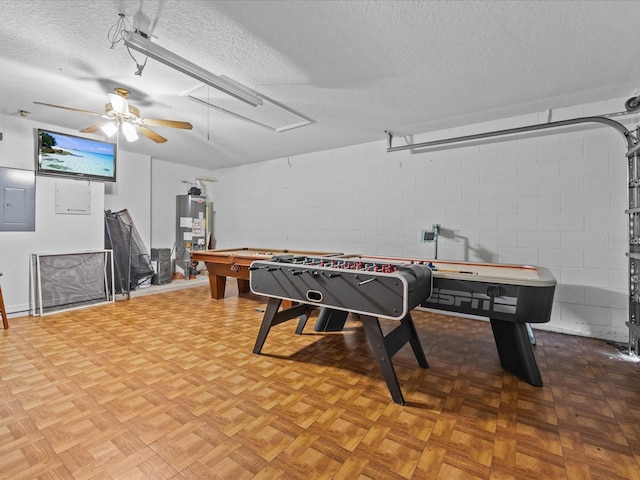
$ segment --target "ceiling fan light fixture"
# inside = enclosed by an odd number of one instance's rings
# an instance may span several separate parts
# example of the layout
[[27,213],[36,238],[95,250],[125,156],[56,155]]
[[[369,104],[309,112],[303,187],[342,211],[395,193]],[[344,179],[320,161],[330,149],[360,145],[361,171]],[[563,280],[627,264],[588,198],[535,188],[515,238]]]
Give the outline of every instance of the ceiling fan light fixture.
[[134,126],[130,123],[122,123],[121,128],[124,135],[127,140],[127,141],[132,142],[137,140],[138,139],[138,135]]
[[101,124],[100,128],[104,133],[106,136],[111,137],[116,133],[118,128],[117,127],[114,123],[106,123],[102,125]]
[[109,96],[111,106],[116,113],[121,115],[125,115],[129,114],[129,108],[127,99],[124,97],[116,94],[108,93],[108,98]]
[[41,102],[33,102],[37,104],[101,117],[111,121],[99,123],[80,130],[80,132],[92,134],[101,130],[108,136],[112,136],[121,128],[124,135],[129,142],[137,141],[139,133],[156,143],[166,143],[167,139],[149,128],[149,126],[156,126],[191,130],[193,127],[189,122],[154,118],[142,118],[138,108],[128,104],[129,90],[119,87],[114,90],[115,94],[108,94],[110,102],[105,105],[105,114]]
[[127,47],[137,51],[161,63],[214,88],[218,89],[254,107],[264,104],[262,99],[246,88],[235,82],[232,83],[165,49],[136,33],[129,31],[124,31],[123,34],[124,43]]

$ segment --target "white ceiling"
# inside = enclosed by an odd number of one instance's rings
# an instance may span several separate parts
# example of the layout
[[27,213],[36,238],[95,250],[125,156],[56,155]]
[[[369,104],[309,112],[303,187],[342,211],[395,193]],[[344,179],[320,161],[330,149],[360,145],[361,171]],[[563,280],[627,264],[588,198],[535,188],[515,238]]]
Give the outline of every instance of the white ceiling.
[[[96,117],[32,104],[37,101],[101,112],[113,87],[130,88],[130,102],[146,117],[188,121],[195,125],[192,131],[155,127],[169,142],[157,145],[145,138],[121,148],[173,162],[214,169],[385,139],[384,129],[402,133],[415,133],[602,100],[638,94],[640,63],[636,60],[640,4],[634,1],[432,1],[303,0],[272,1],[135,0],[0,0],[0,113],[17,116],[19,110],[30,111],[28,119],[76,130],[98,123]],[[207,108],[183,96],[200,84],[150,59],[141,76],[135,76],[136,65],[121,41],[111,50],[107,34],[123,12],[130,24],[151,35],[156,43],[218,75],[225,75],[317,121],[311,125],[279,134]],[[140,63],[144,57],[132,51]]]

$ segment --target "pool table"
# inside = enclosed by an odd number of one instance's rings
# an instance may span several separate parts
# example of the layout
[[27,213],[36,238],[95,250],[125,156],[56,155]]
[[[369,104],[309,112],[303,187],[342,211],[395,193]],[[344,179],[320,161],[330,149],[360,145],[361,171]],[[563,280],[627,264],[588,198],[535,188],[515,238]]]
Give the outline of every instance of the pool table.
[[191,260],[204,262],[208,271],[210,288],[212,298],[217,299],[225,298],[226,277],[236,277],[239,293],[246,293],[250,292],[249,283],[249,267],[254,260],[269,260],[275,256],[283,255],[302,256],[312,255],[317,256],[334,256],[341,255],[341,253],[303,251],[280,249],[268,249],[243,247],[236,248],[213,250],[196,250],[191,252]]

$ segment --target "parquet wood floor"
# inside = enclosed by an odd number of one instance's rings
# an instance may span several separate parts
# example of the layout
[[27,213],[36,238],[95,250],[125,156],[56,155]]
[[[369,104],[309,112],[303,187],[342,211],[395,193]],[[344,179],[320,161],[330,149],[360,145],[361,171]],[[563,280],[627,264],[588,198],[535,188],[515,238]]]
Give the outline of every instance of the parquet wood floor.
[[230,283],[225,300],[211,300],[207,286],[147,296],[55,315],[10,319],[10,330],[0,332],[0,479],[228,479],[308,479],[640,479],[640,366],[607,342],[538,331],[535,351],[545,386],[537,388],[520,381],[501,370],[489,323],[414,311],[414,319],[431,368],[419,369],[407,345],[393,359],[407,405],[394,404],[357,319],[350,319],[343,333],[314,333],[312,319],[301,336],[294,335],[295,320],[273,328],[260,355],[251,354],[267,299],[248,294],[238,298]]

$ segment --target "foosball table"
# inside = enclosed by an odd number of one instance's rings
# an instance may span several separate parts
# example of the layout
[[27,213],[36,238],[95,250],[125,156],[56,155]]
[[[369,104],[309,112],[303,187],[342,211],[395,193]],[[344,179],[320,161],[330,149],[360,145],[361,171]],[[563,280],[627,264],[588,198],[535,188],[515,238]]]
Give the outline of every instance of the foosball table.
[[[394,401],[404,405],[404,400],[391,359],[398,350],[409,342],[420,368],[429,367],[410,312],[432,294],[432,272],[427,266],[387,262],[383,265],[365,265],[361,263],[323,257],[276,257],[269,261],[254,261],[250,267],[251,277],[250,283],[253,293],[270,296],[253,352],[259,355],[272,326],[299,317],[297,333],[301,333],[313,308],[317,306],[325,309],[358,314]],[[399,325],[389,333],[383,334],[379,318],[399,321]],[[278,311],[283,299],[300,303],[292,308]]]
[[[297,334],[301,333],[314,307],[321,307],[314,329],[318,331],[341,331],[349,313],[358,314],[393,399],[396,403],[405,404],[391,360],[398,350],[409,342],[420,368],[429,368],[410,311],[417,307],[421,307],[486,317],[490,320],[501,364],[504,369],[533,385],[541,386],[542,382],[533,351],[528,323],[549,322],[556,281],[548,270],[542,267],[413,259],[407,258],[351,255],[336,257],[302,256],[288,255],[253,262],[250,267],[250,285],[252,292],[269,298],[253,353],[260,354],[271,327],[298,317]],[[399,325],[384,336],[379,319],[397,320]],[[282,300],[297,302],[296,306],[278,312]]]

